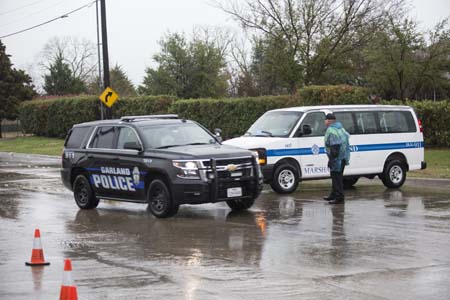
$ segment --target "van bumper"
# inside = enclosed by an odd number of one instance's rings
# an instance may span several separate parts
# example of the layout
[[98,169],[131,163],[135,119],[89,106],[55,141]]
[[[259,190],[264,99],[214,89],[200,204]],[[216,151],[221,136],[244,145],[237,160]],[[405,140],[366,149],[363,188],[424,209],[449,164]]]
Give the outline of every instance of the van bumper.
[[266,183],[270,183],[272,179],[273,175],[274,165],[263,165],[265,166],[261,166],[261,171],[263,175],[264,181]]
[[427,167],[427,163],[424,161],[422,161],[421,164],[421,170],[428,168]]

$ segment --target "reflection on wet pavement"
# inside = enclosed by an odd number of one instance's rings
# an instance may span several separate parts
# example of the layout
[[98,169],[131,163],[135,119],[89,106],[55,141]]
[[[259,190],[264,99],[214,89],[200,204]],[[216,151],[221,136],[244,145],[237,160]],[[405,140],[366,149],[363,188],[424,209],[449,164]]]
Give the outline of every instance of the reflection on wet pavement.
[[[36,165],[33,158],[0,156],[0,275],[0,299],[57,299],[62,278],[63,258],[72,258],[73,274],[80,299],[360,299],[450,299],[450,201],[447,189],[406,186],[399,190],[385,190],[381,184],[357,184],[355,188],[347,192],[347,202],[342,205],[329,206],[320,198],[328,192],[328,183],[302,183],[295,194],[280,196],[266,189],[250,211],[237,213],[231,212],[224,203],[196,206],[183,206],[174,218],[161,220],[153,217],[143,205],[102,201],[96,210],[78,210],[71,193],[63,188],[59,180],[59,159],[46,158]],[[45,256],[52,265],[39,269],[32,269],[23,265],[31,253],[34,228],[40,228]]]

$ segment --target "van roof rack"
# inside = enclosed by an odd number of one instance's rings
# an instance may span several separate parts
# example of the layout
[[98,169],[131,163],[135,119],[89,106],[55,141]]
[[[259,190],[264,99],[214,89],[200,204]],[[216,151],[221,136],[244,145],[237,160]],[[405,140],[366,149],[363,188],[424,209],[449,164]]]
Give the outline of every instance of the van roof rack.
[[128,122],[145,120],[156,119],[179,119],[178,115],[176,114],[163,114],[159,115],[150,115],[130,116],[122,116],[120,120],[124,122]]

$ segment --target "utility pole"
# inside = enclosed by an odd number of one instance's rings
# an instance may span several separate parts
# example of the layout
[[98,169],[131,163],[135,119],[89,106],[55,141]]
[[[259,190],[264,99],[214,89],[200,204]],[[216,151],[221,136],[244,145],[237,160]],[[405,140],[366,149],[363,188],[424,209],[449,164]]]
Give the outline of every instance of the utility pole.
[[[105,0],[100,0],[101,8],[101,16],[102,38],[103,61],[103,84],[105,89],[110,86],[109,60],[108,51],[107,35],[106,18],[106,9]],[[111,119],[112,117],[112,112],[111,108],[105,106],[106,110],[105,117],[105,119]]]
[[[100,39],[100,34],[99,15],[99,0],[96,0],[96,14],[97,34],[97,42],[98,62],[98,87],[101,92],[102,89],[102,85],[103,87],[102,80],[101,61],[102,61],[101,57],[101,53],[100,46],[101,46]],[[104,106],[103,102],[100,102],[100,108],[101,120],[105,119],[104,118],[103,116],[104,112]]]

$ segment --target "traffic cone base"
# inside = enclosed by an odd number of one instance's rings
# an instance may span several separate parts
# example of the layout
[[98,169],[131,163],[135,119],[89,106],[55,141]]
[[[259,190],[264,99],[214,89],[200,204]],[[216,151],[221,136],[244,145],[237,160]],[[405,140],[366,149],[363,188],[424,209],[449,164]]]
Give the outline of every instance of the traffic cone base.
[[50,265],[50,262],[32,263],[34,262],[25,262],[25,265],[30,266],[41,266]]
[[61,287],[60,296],[60,300],[76,300],[78,299],[77,294],[77,290],[76,286],[63,286]]

